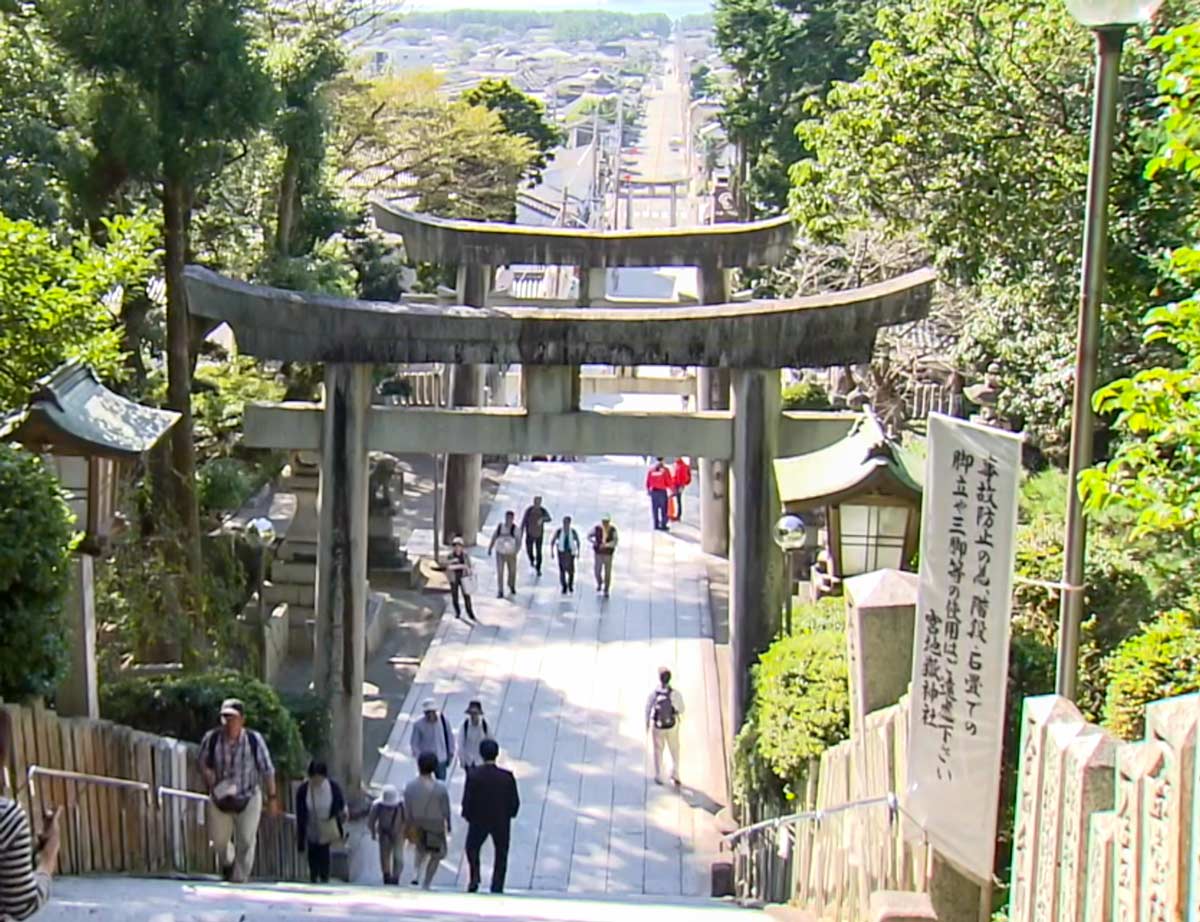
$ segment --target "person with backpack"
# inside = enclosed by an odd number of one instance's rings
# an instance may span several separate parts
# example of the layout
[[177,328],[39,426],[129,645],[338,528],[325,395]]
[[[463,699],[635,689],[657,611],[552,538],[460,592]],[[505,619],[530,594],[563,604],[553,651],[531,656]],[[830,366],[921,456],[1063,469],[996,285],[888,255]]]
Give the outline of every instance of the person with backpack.
[[404,869],[404,847],[407,841],[405,835],[407,816],[398,791],[393,785],[384,785],[379,799],[373,802],[368,814],[367,825],[372,839],[378,842],[380,864],[384,885],[398,885]]
[[580,552],[580,542],[578,533],[572,525],[572,516],[564,516],[561,527],[556,530],[552,538],[551,553],[557,559],[560,576],[560,582],[563,594],[568,594],[574,592],[575,564]]
[[597,591],[608,597],[610,589],[614,554],[618,543],[618,534],[609,514],[605,514],[600,523],[594,527],[589,536],[594,550],[594,573]]
[[455,740],[445,716],[439,712],[435,700],[427,697],[422,703],[423,717],[414,721],[410,738],[410,749],[414,758],[418,759],[425,753],[433,753],[436,763],[434,774],[439,781],[444,781],[447,775],[447,769],[455,754]]
[[471,700],[467,708],[466,713],[459,735],[458,745],[459,761],[466,774],[483,762],[479,747],[484,740],[492,738],[487,720],[483,715],[483,708],[480,700]]
[[679,753],[679,725],[684,709],[683,699],[679,692],[671,687],[671,672],[665,667],[659,669],[659,684],[651,693],[646,704],[646,725],[652,737],[652,744],[655,779],[656,784],[662,784],[662,754],[664,746],[670,750],[672,765],[671,780],[675,786],[680,786]]
[[248,880],[254,865],[258,828],[264,804],[264,787],[268,812],[273,816],[280,813],[274,768],[266,742],[258,732],[245,727],[245,708],[241,699],[224,699],[220,709],[221,727],[207,731],[199,747],[201,771],[209,792],[208,826],[211,844],[219,857],[223,879],[239,883]]
[[497,525],[488,547],[489,556],[495,551],[497,576],[498,598],[504,598],[505,572],[507,569],[507,584],[512,595],[516,596],[516,564],[518,552],[518,542],[519,528],[515,520],[515,512],[509,510],[505,515],[504,521]]
[[301,784],[296,793],[296,828],[299,851],[307,853],[311,882],[316,883],[328,883],[330,878],[332,844],[345,838],[345,823],[348,813],[343,793],[339,785],[329,778],[326,763],[314,759],[309,764],[306,781]]

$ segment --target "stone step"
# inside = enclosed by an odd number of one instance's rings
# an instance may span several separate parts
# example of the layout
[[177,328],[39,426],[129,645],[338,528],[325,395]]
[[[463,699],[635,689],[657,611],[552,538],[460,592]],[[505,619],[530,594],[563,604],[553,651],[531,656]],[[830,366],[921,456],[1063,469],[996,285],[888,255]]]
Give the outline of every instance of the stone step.
[[38,922],[71,922],[85,918],[90,922],[158,922],[162,920],[206,919],[215,922],[322,922],[352,918],[357,922],[404,922],[435,919],[447,922],[469,922],[473,920],[538,920],[542,922],[625,922],[632,918],[652,918],[657,922],[715,922],[749,918],[751,912],[716,900],[635,896],[598,899],[573,897],[566,893],[511,892],[502,895],[468,894],[458,889],[420,890],[407,885],[387,888],[346,885],[262,884],[232,885],[213,882],[113,877],[56,879],[51,901],[37,916]]

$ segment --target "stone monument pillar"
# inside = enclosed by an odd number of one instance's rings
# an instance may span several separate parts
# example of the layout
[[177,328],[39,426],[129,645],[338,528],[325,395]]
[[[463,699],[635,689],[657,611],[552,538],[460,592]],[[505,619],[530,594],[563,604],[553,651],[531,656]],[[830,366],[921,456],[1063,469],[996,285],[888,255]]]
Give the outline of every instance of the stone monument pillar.
[[[699,463],[699,492],[701,523],[701,543],[704,553],[725,556],[729,555],[729,519],[728,466],[725,460],[700,458]],[[697,369],[697,410],[729,410],[730,373],[728,369],[702,367]],[[726,270],[714,265],[699,267],[699,299],[701,304],[721,304],[729,301],[728,274]]]
[[315,690],[328,704],[331,716],[330,750],[326,755],[333,776],[343,781],[349,799],[358,799],[362,786],[363,736],[362,716],[367,592],[368,494],[367,420],[371,401],[371,365],[326,364],[319,501],[320,535],[316,587],[317,623],[314,677]]
[[271,564],[270,580],[263,588],[265,604],[270,611],[283,602],[288,605],[288,653],[294,656],[313,657],[313,639],[311,626],[315,621],[315,592],[318,546],[318,520],[317,501],[320,482],[320,457],[316,452],[295,451],[279,482],[279,492],[293,494],[295,506],[291,522]]
[[865,715],[898,702],[906,692],[912,678],[913,646],[918,580],[917,574],[893,569],[883,569],[846,579],[843,584],[846,603],[849,682],[851,705],[851,735],[856,736],[863,732]]
[[730,484],[732,526],[729,621],[732,673],[730,696],[730,728],[735,735],[742,722],[749,691],[749,669],[756,655],[767,647],[779,628],[782,606],[783,566],[782,553],[774,541],[774,526],[780,507],[773,465],[778,453],[778,419],[781,412],[781,392],[779,371],[738,370],[733,374],[734,454]]
[[[468,547],[475,545],[480,525],[480,508],[482,465],[482,454],[452,454],[447,456],[443,505],[443,540],[448,544],[456,536],[461,536]],[[480,406],[483,402],[484,366],[469,364],[459,364],[453,367],[450,401],[452,407]],[[492,278],[492,266],[465,264],[459,268],[459,300],[463,305],[482,308],[486,306]]]
[[69,667],[55,694],[56,711],[62,716],[99,718],[96,651],[96,626],[93,577],[94,559],[90,554],[80,552],[72,555],[69,568],[69,592],[65,607],[68,623],[69,655]]

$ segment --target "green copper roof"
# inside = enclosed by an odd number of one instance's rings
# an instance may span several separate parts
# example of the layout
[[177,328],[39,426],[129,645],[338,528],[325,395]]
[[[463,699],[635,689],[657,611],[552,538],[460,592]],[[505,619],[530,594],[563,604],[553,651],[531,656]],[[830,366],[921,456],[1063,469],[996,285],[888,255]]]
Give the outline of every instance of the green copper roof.
[[38,382],[37,388],[26,409],[0,420],[0,438],[17,442],[31,449],[48,448],[59,454],[91,455],[117,459],[133,459],[149,450],[180,417],[176,412],[147,407],[119,396],[100,383],[91,368],[73,361],[64,365]]
[[883,493],[918,500],[922,494],[923,465],[917,453],[888,438],[875,416],[868,411],[845,438],[826,448],[800,456],[774,461],[775,474],[782,504],[789,511],[799,511],[805,508],[836,504],[861,493]]

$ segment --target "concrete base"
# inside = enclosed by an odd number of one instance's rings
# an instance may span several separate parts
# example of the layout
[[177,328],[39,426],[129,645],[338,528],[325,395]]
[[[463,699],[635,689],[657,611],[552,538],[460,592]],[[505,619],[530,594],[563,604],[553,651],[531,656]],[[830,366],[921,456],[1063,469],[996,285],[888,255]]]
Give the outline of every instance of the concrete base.
[[871,894],[869,903],[868,916],[869,922],[937,922],[938,918],[930,898],[927,894],[892,891],[878,891]]

